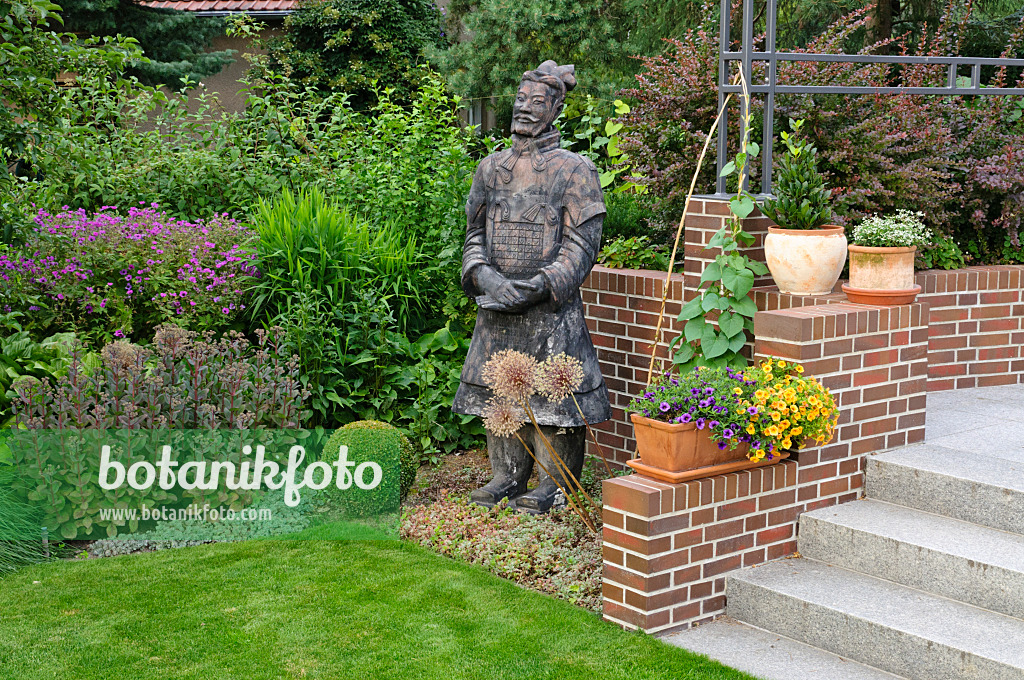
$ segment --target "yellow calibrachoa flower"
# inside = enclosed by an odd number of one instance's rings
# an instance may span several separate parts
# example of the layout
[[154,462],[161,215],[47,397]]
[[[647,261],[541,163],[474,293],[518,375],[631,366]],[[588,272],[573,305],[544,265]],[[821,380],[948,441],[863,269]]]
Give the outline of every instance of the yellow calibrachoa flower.
[[745,432],[765,444],[748,455],[751,460],[759,460],[776,450],[800,445],[805,437],[823,444],[831,440],[838,415],[838,409],[829,391],[815,378],[804,375],[804,367],[787,360],[768,357],[757,367],[745,370],[744,379],[754,382],[754,394],[745,405],[756,407],[761,413],[749,416]]

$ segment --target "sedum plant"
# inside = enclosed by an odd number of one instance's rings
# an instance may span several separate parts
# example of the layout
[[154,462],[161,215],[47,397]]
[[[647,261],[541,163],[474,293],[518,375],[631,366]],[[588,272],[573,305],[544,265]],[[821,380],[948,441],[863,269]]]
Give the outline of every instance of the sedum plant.
[[777,198],[764,200],[761,211],[781,228],[805,230],[814,229],[829,223],[832,217],[830,202],[831,191],[825,187],[824,179],[817,168],[817,149],[798,137],[804,121],[795,121],[791,119],[790,124],[793,134],[782,132],[781,136],[787,147],[787,153],[780,159],[777,176],[773,187]]
[[885,216],[873,215],[862,221],[853,231],[853,244],[866,247],[909,247],[927,244],[931,241],[932,234],[922,221],[923,213],[900,209],[895,215]]

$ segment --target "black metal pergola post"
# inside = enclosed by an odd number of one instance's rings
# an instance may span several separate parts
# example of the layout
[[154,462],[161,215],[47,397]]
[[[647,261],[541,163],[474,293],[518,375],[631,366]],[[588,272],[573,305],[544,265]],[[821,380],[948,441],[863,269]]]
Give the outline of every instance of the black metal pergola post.
[[[754,51],[754,0],[743,0],[741,45],[739,51],[731,51],[731,0],[721,0],[718,93],[719,111],[729,93],[742,93],[742,86],[729,83],[730,63],[738,62],[751,95],[764,95],[765,101],[761,151],[762,159],[761,194],[771,195],[775,100],[776,94],[841,94],[850,95],[873,94],[951,95],[1024,95],[1023,87],[981,87],[981,66],[1010,67],[1024,67],[1024,59],[887,55],[856,55],[780,52],[776,51],[777,0],[767,0],[765,50]],[[912,87],[906,86],[872,87],[858,86],[782,85],[777,84],[777,66],[779,62],[826,62],[946,65],[949,72],[945,86]],[[717,160],[718,174],[716,189],[718,195],[726,195],[726,178],[720,174],[728,159],[728,110],[722,112],[717,142]],[[753,62],[767,62],[767,82],[756,83],[753,79]],[[970,84],[961,86],[957,76],[961,66],[970,67]],[[742,99],[741,110],[745,118],[749,113],[747,99]]]

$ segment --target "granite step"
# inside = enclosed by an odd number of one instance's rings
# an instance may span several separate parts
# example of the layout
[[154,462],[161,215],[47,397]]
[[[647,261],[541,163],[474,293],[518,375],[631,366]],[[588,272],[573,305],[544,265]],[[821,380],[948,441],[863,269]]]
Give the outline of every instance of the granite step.
[[1024,536],[876,500],[862,500],[802,514],[800,519],[798,543],[800,553],[805,557],[884,579],[1011,616],[1024,619]]
[[726,616],[709,623],[662,637],[664,642],[707,656],[733,668],[743,671],[763,680],[902,680],[900,677],[768,631],[748,625]]
[[790,637],[798,641],[911,680],[1021,680],[1024,676],[1024,621],[871,576],[805,558],[778,561],[733,572],[727,578],[727,615],[753,626]]
[[868,498],[900,505],[1016,534],[1024,534],[1024,462],[1014,453],[1002,458],[997,450],[989,455],[962,451],[925,443],[866,457],[865,494]]

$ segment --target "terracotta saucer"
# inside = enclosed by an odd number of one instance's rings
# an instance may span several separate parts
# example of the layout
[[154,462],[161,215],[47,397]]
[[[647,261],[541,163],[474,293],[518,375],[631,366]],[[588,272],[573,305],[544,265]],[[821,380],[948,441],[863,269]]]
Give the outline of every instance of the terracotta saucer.
[[917,285],[908,289],[869,289],[852,287],[847,284],[843,284],[842,289],[851,303],[879,306],[895,306],[912,304],[921,290],[921,286]]
[[675,484],[693,480],[747,469],[751,469],[775,463],[789,457],[790,451],[784,451],[775,455],[771,460],[763,459],[757,462],[753,462],[747,459],[682,471],[671,471],[645,464],[638,458],[627,461],[627,465],[641,475],[660,481]]

